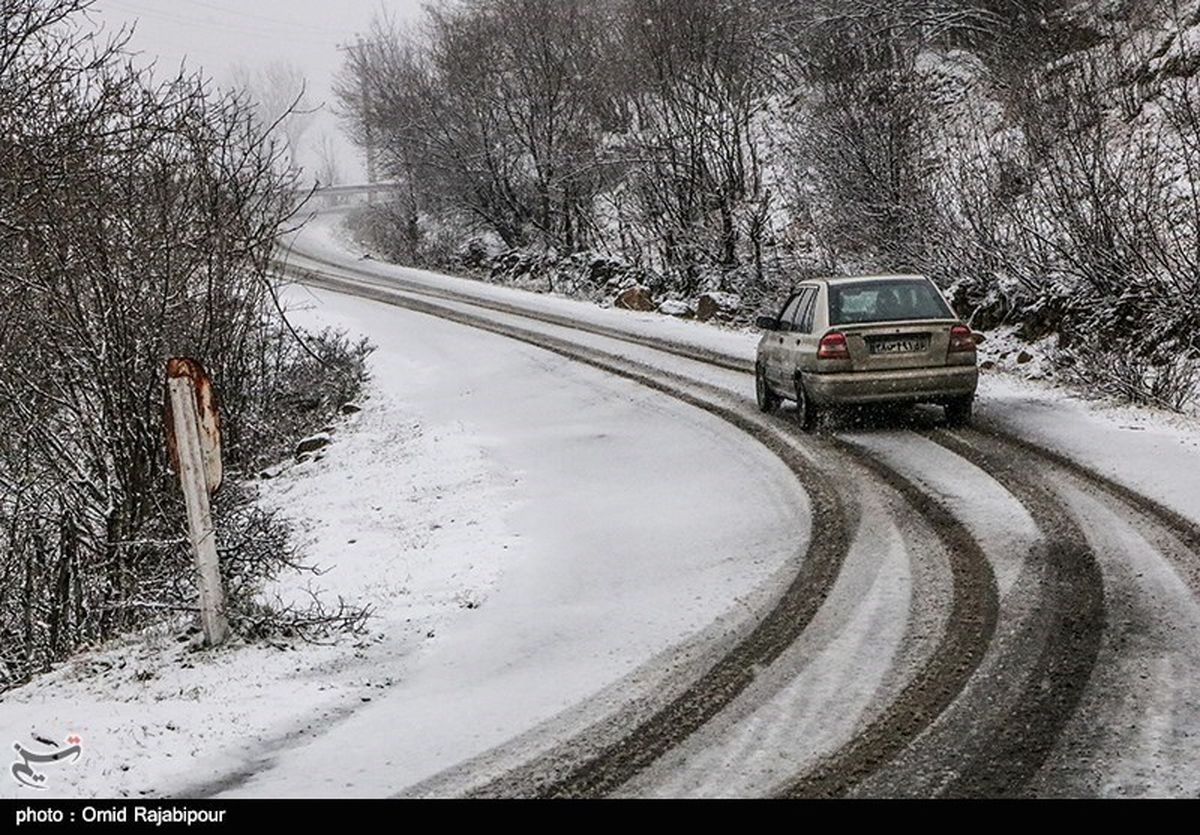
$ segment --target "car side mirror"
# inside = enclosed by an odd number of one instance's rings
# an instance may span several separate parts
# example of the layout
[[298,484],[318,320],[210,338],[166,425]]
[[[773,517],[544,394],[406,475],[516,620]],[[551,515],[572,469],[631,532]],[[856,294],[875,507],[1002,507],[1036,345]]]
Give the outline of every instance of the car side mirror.
[[757,327],[762,330],[771,331],[779,330],[779,321],[777,318],[769,316],[759,316],[756,321]]

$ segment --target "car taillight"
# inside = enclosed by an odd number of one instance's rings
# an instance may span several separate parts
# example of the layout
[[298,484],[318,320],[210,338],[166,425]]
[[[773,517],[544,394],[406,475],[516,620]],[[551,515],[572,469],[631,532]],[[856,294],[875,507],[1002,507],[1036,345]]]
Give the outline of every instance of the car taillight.
[[846,338],[844,334],[834,331],[825,335],[819,342],[817,354],[817,359],[849,359],[850,355]]
[[976,345],[972,331],[968,327],[961,325],[955,325],[950,329],[949,346],[948,351],[951,353],[957,352],[976,351]]

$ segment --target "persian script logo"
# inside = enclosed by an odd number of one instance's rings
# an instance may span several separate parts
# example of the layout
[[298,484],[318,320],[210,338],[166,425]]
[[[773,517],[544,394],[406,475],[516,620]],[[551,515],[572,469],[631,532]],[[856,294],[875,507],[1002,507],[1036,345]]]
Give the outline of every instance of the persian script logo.
[[44,753],[27,749],[21,743],[13,743],[18,759],[11,766],[11,774],[18,784],[35,789],[45,789],[46,776],[38,771],[33,765],[45,765],[59,763],[67,760],[76,761],[82,752],[81,740],[79,736],[72,734],[66,738],[66,747],[59,748],[53,741],[34,736],[35,740],[48,748],[55,749]]

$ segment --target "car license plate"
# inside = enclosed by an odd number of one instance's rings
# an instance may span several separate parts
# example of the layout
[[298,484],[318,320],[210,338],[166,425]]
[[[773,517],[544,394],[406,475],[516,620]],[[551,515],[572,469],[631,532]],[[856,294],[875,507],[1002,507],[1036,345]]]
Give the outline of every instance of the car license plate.
[[901,337],[871,340],[868,345],[871,355],[913,353],[928,350],[929,337],[912,336],[914,337]]

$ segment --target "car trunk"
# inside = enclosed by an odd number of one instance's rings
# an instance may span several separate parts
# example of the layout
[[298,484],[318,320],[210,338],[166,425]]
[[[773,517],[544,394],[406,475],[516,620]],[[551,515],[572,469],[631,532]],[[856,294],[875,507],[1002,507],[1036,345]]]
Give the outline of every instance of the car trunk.
[[835,326],[846,336],[853,371],[882,371],[947,365],[950,329],[955,322],[951,320],[912,320]]

